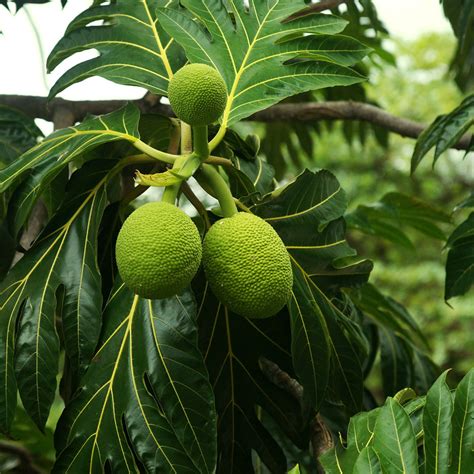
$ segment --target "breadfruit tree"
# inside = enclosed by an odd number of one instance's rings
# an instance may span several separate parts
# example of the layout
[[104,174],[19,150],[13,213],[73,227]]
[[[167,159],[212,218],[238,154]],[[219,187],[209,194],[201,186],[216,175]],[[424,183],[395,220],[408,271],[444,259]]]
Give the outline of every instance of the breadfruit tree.
[[[200,473],[369,472],[469,472],[473,471],[474,406],[473,371],[469,372],[452,393],[431,357],[428,339],[409,311],[370,283],[373,255],[358,251],[358,240],[348,240],[348,228],[365,234],[365,239],[405,240],[404,225],[430,238],[446,238],[439,228],[452,222],[448,214],[412,196],[392,191],[378,203],[347,212],[348,198],[332,170],[299,168],[296,178],[284,181],[286,167],[269,150],[285,145],[298,164],[290,144],[296,136],[303,150],[312,150],[316,120],[357,120],[360,135],[368,126],[382,143],[390,131],[417,139],[412,162],[413,174],[428,151],[435,146],[435,161],[449,148],[472,151],[474,141],[467,133],[474,122],[473,95],[427,128],[391,116],[374,105],[360,102],[364,82],[381,62],[392,60],[381,39],[386,33],[370,1],[248,0],[97,0],[74,20],[47,58],[48,71],[53,71],[77,52],[94,50],[97,54],[67,69],[51,88],[49,106],[42,98],[1,106],[0,182],[2,258],[0,272],[0,431],[14,439],[21,420],[30,419],[47,437],[53,404],[59,397],[64,405],[54,429],[55,459],[39,468],[20,455],[18,472],[91,473]],[[474,281],[474,218],[472,213],[447,238],[446,299],[466,293]],[[70,103],[54,97],[68,87],[93,76],[148,90],[144,99],[133,102]],[[455,20],[462,16],[472,27],[474,7],[446,0],[443,5],[459,39],[471,33]],[[454,64],[461,87],[469,88],[466,73],[469,45],[461,42]],[[379,406],[367,380],[375,365],[381,369],[385,405]],[[44,138],[32,119],[37,117],[54,119],[57,130]],[[70,124],[58,119],[60,110],[70,110]],[[459,207],[473,208],[472,194]],[[32,223],[41,217],[36,235]]]

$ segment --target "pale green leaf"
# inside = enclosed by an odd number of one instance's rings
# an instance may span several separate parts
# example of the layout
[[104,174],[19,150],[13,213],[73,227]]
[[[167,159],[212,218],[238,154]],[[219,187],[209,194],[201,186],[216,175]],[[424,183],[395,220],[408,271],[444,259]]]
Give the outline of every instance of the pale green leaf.
[[389,397],[380,412],[375,425],[373,446],[379,457],[383,472],[389,474],[395,474],[399,473],[408,474],[414,474],[418,473],[418,457],[415,436],[411,422],[407,414],[397,401]]
[[451,426],[451,418],[453,411],[453,401],[450,390],[446,383],[446,377],[448,372],[446,370],[437,380],[427,393],[425,406],[423,413],[424,447],[425,457],[425,474],[447,474],[450,462]]

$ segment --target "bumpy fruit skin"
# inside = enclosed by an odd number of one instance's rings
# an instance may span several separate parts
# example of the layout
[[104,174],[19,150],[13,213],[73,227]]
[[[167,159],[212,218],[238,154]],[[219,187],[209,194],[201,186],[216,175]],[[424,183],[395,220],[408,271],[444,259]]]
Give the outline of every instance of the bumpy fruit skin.
[[194,223],[183,211],[171,204],[163,202],[156,202],[143,205],[132,213],[125,221],[119,233],[116,244],[116,259],[119,272],[125,284],[137,294],[147,299],[159,299],[169,297],[180,293],[191,281],[199,267],[202,255],[202,247],[200,235]]
[[289,301],[293,280],[291,262],[287,251],[279,236],[269,224],[257,216],[245,213],[239,213],[232,217],[221,219],[213,225],[205,237],[203,245],[203,266],[211,288],[220,301],[232,311],[248,318],[265,318],[275,314]]
[[207,65],[201,64],[189,64],[180,69],[170,81],[168,89],[168,97],[172,108],[177,117],[181,120],[191,125],[198,126],[203,126],[208,125],[216,121],[222,114],[225,108],[227,100],[227,93],[226,86],[221,76],[217,70]]

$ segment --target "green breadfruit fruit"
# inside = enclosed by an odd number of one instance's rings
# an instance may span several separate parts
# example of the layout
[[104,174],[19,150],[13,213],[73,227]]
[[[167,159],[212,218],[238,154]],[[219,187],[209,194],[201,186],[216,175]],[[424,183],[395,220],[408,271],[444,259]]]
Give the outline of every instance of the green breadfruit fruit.
[[255,215],[244,213],[238,213],[232,217],[221,219],[213,225],[205,237],[203,245],[203,266],[211,288],[220,301],[232,311],[243,316],[251,318],[264,318],[276,314],[289,300],[291,293],[293,280],[291,262],[287,251],[279,236],[269,224]]
[[168,97],[172,108],[177,117],[181,120],[193,126],[203,126],[208,125],[216,121],[222,114],[225,108],[227,100],[227,91],[225,83],[218,71],[207,65],[201,64],[189,64],[180,69],[170,81],[168,89]]
[[189,284],[199,268],[202,254],[202,247],[200,235],[193,221],[182,211],[174,205],[163,202],[156,202],[143,205],[132,213],[125,221],[119,233],[116,244],[116,259],[119,272],[125,284],[137,294],[147,299],[159,299],[169,297],[179,293]]

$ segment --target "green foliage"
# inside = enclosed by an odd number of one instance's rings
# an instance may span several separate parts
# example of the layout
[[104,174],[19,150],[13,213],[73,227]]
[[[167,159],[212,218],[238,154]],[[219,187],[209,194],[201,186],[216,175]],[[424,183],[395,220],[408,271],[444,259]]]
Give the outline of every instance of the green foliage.
[[473,57],[474,51],[474,6],[472,2],[461,0],[442,0],[444,11],[446,16],[450,22],[454,33],[458,40],[458,44],[456,52],[452,60],[451,67],[454,71],[456,75],[455,79],[457,84],[464,91],[470,91],[474,85],[474,61]]
[[446,244],[449,249],[446,265],[446,273],[445,296],[446,299],[465,294],[474,282],[474,213],[471,213],[467,219],[456,228],[450,236]]
[[413,398],[413,393],[400,392],[393,398],[389,397],[381,408],[359,414],[352,418],[349,424],[346,447],[340,445],[324,454],[320,459],[328,474],[339,474],[373,472],[390,472],[431,473],[436,472],[451,473],[471,472],[474,466],[474,458],[471,448],[474,434],[472,384],[474,376],[474,370],[471,370],[452,393],[446,383],[446,372],[442,374],[429,390],[425,398]]
[[[421,134],[418,140],[413,154],[411,167],[413,173],[422,159],[432,148],[436,146],[433,165],[436,163],[441,154],[456,144],[465,133],[473,127],[474,123],[474,94],[466,98],[460,105],[449,114],[440,116]],[[474,142],[471,142],[468,152],[474,150]]]
[[438,225],[452,222],[450,216],[422,200],[399,193],[393,192],[385,195],[379,202],[368,205],[360,205],[351,213],[346,216],[349,227],[353,228],[370,235],[376,235],[414,251],[414,245],[405,230],[412,229],[434,239],[445,240],[445,235]]

